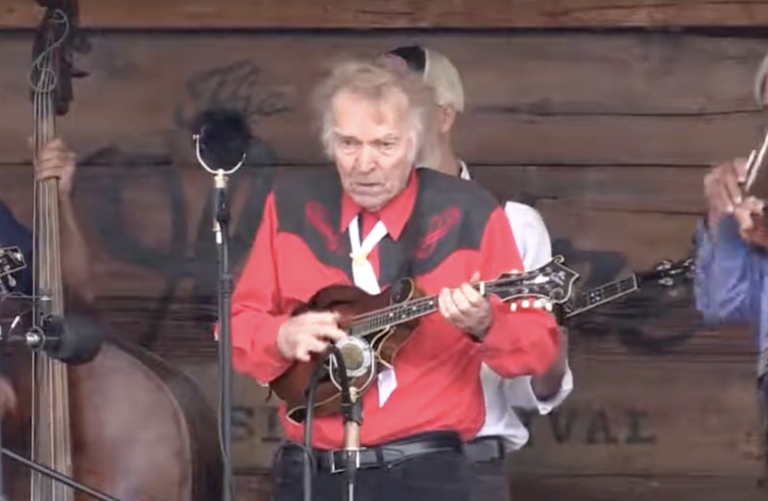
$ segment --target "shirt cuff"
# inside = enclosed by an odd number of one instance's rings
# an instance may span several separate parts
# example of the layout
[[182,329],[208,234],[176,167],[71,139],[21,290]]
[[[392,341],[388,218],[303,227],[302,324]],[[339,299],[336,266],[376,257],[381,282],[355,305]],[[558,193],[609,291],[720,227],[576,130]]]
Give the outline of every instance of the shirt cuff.
[[539,400],[535,394],[529,377],[526,390],[529,394],[534,409],[538,409],[539,414],[544,415],[548,414],[563,403],[573,390],[574,386],[574,379],[573,374],[568,364],[566,362],[566,370],[559,389],[557,393],[547,400]]

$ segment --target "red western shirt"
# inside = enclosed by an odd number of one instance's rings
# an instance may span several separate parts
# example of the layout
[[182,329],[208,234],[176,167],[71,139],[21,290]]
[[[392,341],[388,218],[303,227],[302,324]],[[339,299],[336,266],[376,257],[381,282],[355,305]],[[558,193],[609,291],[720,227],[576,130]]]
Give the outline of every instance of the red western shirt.
[[[553,360],[559,343],[555,321],[548,313],[534,309],[512,312],[509,305],[492,296],[493,316],[491,327],[480,344],[436,313],[423,317],[411,338],[399,351],[394,366],[398,386],[383,406],[379,407],[378,388],[375,383],[363,396],[362,445],[376,445],[425,431],[456,430],[465,441],[473,439],[484,421],[484,403],[479,374],[481,361],[503,377],[543,373]],[[279,231],[274,191],[266,199],[263,220],[233,296],[232,319],[233,364],[236,371],[249,375],[262,383],[269,383],[289,368],[292,362],[281,355],[275,343],[278,330],[295,306],[310,299],[319,289],[332,284],[351,284],[350,278],[340,270],[322,264],[304,241],[295,234]],[[433,271],[417,277],[417,285],[427,295],[438,294],[443,287],[457,287],[478,270],[482,280],[491,280],[505,272],[524,269],[507,219],[502,209],[496,207],[487,221],[479,250],[461,249],[450,254]],[[375,215],[364,211],[345,194],[342,199],[339,233],[343,239],[348,225],[359,213],[363,221],[362,240],[378,220],[382,220],[394,240],[398,239],[413,210],[419,182],[414,173],[403,192]],[[313,427],[313,446],[332,450],[342,447],[344,430],[341,416],[315,417]],[[281,404],[281,415],[288,439],[302,441],[304,427],[285,420],[285,407]],[[376,248],[368,257],[378,277],[379,269],[378,252]]]

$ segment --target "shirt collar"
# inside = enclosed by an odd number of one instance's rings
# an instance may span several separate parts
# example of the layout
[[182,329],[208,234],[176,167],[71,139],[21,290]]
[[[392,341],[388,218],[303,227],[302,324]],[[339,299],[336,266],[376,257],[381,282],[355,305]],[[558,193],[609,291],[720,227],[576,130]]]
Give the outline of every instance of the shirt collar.
[[465,162],[461,160],[459,160],[460,168],[460,172],[459,177],[462,179],[467,180],[471,180],[471,177],[468,170],[467,166]]
[[[381,220],[385,225],[390,236],[395,240],[399,239],[405,225],[410,217],[414,207],[418,188],[418,181],[415,170],[416,169],[412,169],[407,183],[405,189],[379,211],[373,214]],[[342,198],[340,226],[340,231],[344,232],[356,217],[364,211],[345,191]]]

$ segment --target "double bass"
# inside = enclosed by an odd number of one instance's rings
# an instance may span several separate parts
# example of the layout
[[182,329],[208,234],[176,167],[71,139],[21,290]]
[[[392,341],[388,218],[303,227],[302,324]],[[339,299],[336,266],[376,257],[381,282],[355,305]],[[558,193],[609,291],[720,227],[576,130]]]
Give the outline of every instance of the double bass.
[[[17,453],[122,501],[156,500],[171,501],[205,501],[221,498],[221,453],[216,415],[192,380],[156,356],[113,335],[88,307],[65,310],[65,289],[62,282],[60,242],[58,179],[35,181],[34,200],[34,264],[35,298],[46,296],[45,302],[34,302],[32,319],[64,319],[74,336],[101,337],[104,341],[94,359],[76,365],[66,364],[42,351],[29,352],[17,347],[4,361],[3,371],[17,390],[19,403],[17,414],[3,421],[3,445]],[[40,0],[46,10],[36,36],[31,79],[34,120],[34,160],[43,146],[56,136],[56,117],[67,113],[72,96],[72,76],[85,76],[72,68],[73,51],[84,48],[84,39],[76,37],[77,6],[75,0]],[[51,479],[5,459],[5,488],[11,501],[71,501],[91,498]]]

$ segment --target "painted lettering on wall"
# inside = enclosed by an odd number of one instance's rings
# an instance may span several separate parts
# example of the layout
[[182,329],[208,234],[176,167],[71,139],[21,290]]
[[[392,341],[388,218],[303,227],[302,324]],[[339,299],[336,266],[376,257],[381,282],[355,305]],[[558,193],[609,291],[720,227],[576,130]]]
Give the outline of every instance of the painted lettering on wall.
[[[212,199],[209,195],[196,227],[192,249],[188,249],[187,203],[179,170],[168,158],[152,158],[107,146],[81,160],[86,167],[77,183],[98,208],[93,214],[100,242],[113,258],[148,269],[164,277],[166,282],[162,292],[149,312],[145,329],[138,342],[151,350],[161,334],[163,322],[177,297],[181,281],[192,279],[194,302],[199,305],[213,305],[216,292],[217,266],[215,243],[211,233],[211,223],[213,216]],[[177,127],[188,129],[197,114],[204,110],[222,106],[229,106],[243,111],[249,119],[254,137],[244,165],[231,177],[229,193],[234,199],[245,186],[249,186],[242,212],[248,216],[239,218],[231,227],[230,252],[232,266],[236,266],[245,258],[262,217],[263,203],[272,184],[278,157],[273,149],[258,137],[257,130],[260,119],[288,111],[290,107],[281,93],[260,87],[261,68],[250,61],[240,61],[222,68],[216,68],[191,78],[186,86],[186,93],[176,106],[175,119]],[[167,211],[170,216],[170,224],[167,232],[170,241],[166,249],[158,249],[142,244],[136,229],[127,224],[126,212],[132,208],[125,206],[122,194],[129,180],[154,175],[167,195]],[[110,164],[110,169],[88,169],[87,165]]]
[[[602,407],[590,408],[567,404],[546,416],[518,411],[521,420],[531,433],[531,438],[525,447],[533,447],[542,439],[561,445],[605,446],[616,445],[634,446],[639,445],[647,446],[659,443],[649,411],[638,408],[612,409]],[[278,443],[282,435],[277,408],[272,406],[258,406],[236,405],[233,412],[233,425],[234,439],[239,442],[247,442],[256,439],[262,444]],[[263,432],[257,437],[259,431]]]
[[544,427],[546,436],[558,444],[607,445],[648,445],[657,443],[657,438],[653,430],[653,424],[650,414],[645,410],[633,408],[614,410],[603,408],[587,409],[580,407],[567,405],[544,417],[523,412],[522,420],[531,433],[531,438],[525,447],[533,447],[537,441],[534,428]]
[[[180,296],[180,284],[187,279],[192,281],[192,294],[183,296],[197,304],[214,308],[217,272],[215,243],[211,235],[212,206],[209,196],[190,239],[187,209],[181,171],[167,158],[149,158],[135,153],[106,148],[82,162],[86,165],[99,161],[115,166],[108,169],[83,169],[78,185],[94,203],[93,215],[100,242],[112,258],[147,269],[165,280],[165,286],[148,311],[140,343],[150,349],[156,345],[170,311]],[[261,121],[292,110],[288,97],[263,85],[262,70],[252,61],[240,61],[192,76],[173,112],[175,123],[180,129],[188,128],[198,112],[218,106],[229,106],[243,110],[249,118],[255,138],[247,164],[234,175],[230,184],[233,198],[241,190],[247,190],[246,204],[231,230],[231,264],[236,267],[243,261],[261,220],[264,200],[272,184],[276,169],[265,168],[278,164],[278,153],[257,135]],[[574,318],[571,330],[579,337],[597,339],[613,336],[633,353],[659,355],[675,350],[701,328],[696,322],[676,323],[673,331],[654,327],[690,304],[689,297],[674,302],[660,295],[637,294]],[[125,205],[123,196],[130,181],[140,176],[153,176],[167,194],[168,244],[163,250],[143,244],[139,229],[133,227],[126,216],[132,208]],[[590,272],[579,281],[579,287],[589,288],[614,280],[627,268],[627,257],[620,252],[578,249],[568,238],[556,235],[553,241],[554,253],[563,255],[570,265],[586,265]],[[537,206],[536,196],[521,201]]]

